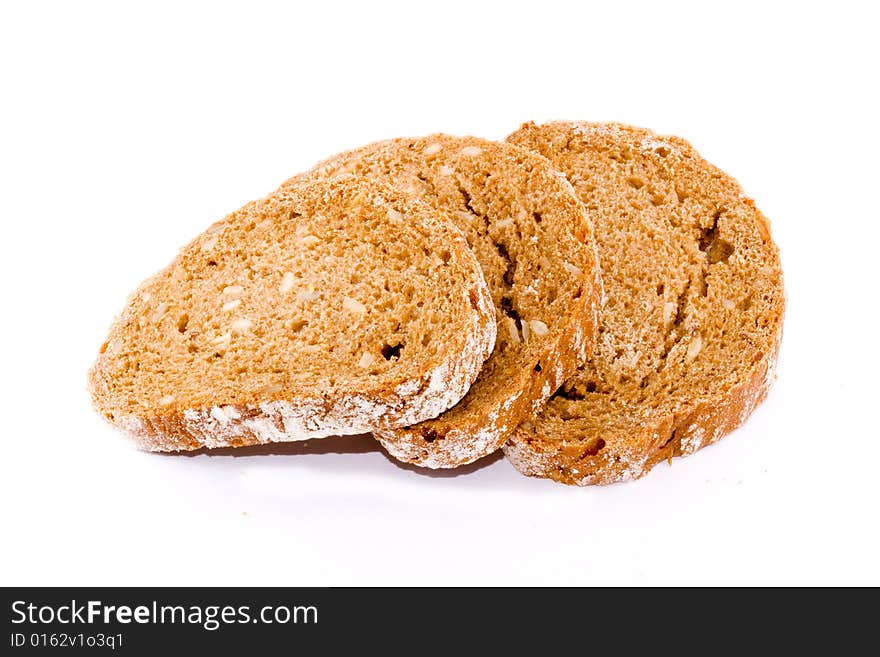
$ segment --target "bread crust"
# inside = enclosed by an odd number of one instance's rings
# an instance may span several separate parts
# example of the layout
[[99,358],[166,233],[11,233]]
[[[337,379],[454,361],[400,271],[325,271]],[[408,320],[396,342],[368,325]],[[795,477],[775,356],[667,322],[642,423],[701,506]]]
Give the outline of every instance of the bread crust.
[[[405,138],[376,143],[329,158],[307,174],[320,178],[350,171],[388,181],[450,213],[463,229],[482,264],[498,311],[499,328],[495,351],[469,393],[458,405],[433,420],[401,428],[383,428],[373,432],[387,451],[397,459],[429,468],[449,468],[467,464],[498,450],[519,422],[535,413],[563,381],[589,358],[594,348],[602,290],[591,224],[571,185],[543,157],[517,146],[471,137],[432,135],[420,138]],[[506,349],[512,348],[505,334],[524,322],[514,313],[505,318],[504,295],[515,296],[541,279],[532,269],[538,264],[522,257],[516,263],[517,280],[491,280],[489,268],[494,252],[489,235],[499,226],[516,220],[510,216],[520,213],[533,217],[528,194],[539,196],[545,209],[540,244],[567,257],[568,270],[561,269],[561,262],[548,263],[557,270],[546,272],[547,277],[561,273],[566,282],[559,282],[560,296],[571,295],[561,317],[550,325],[549,332],[539,337],[531,334],[529,343],[518,356],[495,368]],[[506,196],[496,193],[491,200],[499,205],[491,210],[475,211],[493,179]],[[456,176],[465,199],[442,185]],[[515,240],[525,243],[528,237],[509,237],[503,254],[516,248]],[[469,230],[468,215],[473,215],[480,227]],[[551,230],[558,231],[555,242],[544,236]],[[489,254],[479,248],[489,242]]]
[[[120,415],[109,421],[132,438],[144,449],[151,451],[183,451],[203,448],[238,447],[271,443],[301,441],[332,436],[367,434],[381,426],[408,425],[422,418],[436,417],[463,397],[478,374],[493,344],[491,327],[495,322],[488,321],[469,338],[468,345],[461,354],[453,354],[426,376],[403,383],[394,390],[380,391],[335,399],[330,395],[315,397],[298,397],[289,393],[285,399],[184,409],[165,414]],[[99,390],[102,384],[96,368],[90,375],[92,390]]]
[[720,397],[694,400],[691,405],[683,405],[679,411],[655,419],[651,425],[642,428],[627,445],[607,445],[597,454],[584,453],[581,445],[573,446],[533,438],[528,432],[518,428],[503,447],[504,454],[515,468],[525,475],[546,478],[570,485],[606,485],[641,478],[660,462],[692,454],[698,450],[714,443],[743,424],[766,397],[776,378],[776,368],[782,336],[781,330],[776,336],[772,350],[752,368],[746,381],[732,387]]
[[[462,262],[469,278],[459,290],[443,291],[447,295],[460,294],[455,300],[456,307],[466,308],[469,320],[438,360],[426,363],[425,371],[386,387],[376,386],[347,390],[334,389],[308,393],[292,389],[253,393],[237,391],[235,399],[195,406],[173,403],[166,407],[130,402],[131,393],[117,390],[113,353],[107,346],[125,339],[125,317],[144,312],[135,306],[136,300],[158,279],[169,275],[188,251],[198,251],[201,239],[213,239],[211,229],[195,240],[168,267],[142,284],[110,331],[99,356],[88,375],[94,407],[115,426],[136,440],[142,448],[153,451],[172,451],[241,446],[367,433],[381,428],[404,426],[436,416],[463,398],[493,348],[496,332],[494,305],[480,269],[461,232],[425,206],[417,205],[408,220],[421,223],[425,235],[443,234],[443,246],[454,253],[455,262]],[[279,190],[268,198],[284,205],[289,197],[300,195],[329,198],[348,193],[385,201],[391,189],[349,177],[330,181],[307,181]],[[251,221],[263,219],[254,202],[223,221],[236,221],[239,214]]]
[[375,434],[384,448],[395,458],[433,469],[449,468],[469,463],[495,451],[501,446],[519,423],[539,412],[548,398],[578,366],[587,360],[595,344],[595,334],[598,323],[598,299],[594,299],[581,311],[588,323],[571,323],[561,334],[558,342],[540,351],[537,360],[542,363],[554,363],[553,367],[542,367],[540,373],[533,368],[525,368],[511,374],[520,392],[494,398],[490,404],[484,404],[481,418],[476,422],[448,428],[438,449],[432,448],[433,443],[426,443],[422,429],[407,427],[391,431],[381,430]]
[[[584,435],[566,435],[563,423],[581,412],[576,401],[564,412],[571,414],[563,417],[560,410],[549,406],[535,418],[517,427],[502,449],[508,459],[523,474],[575,485],[604,485],[642,477],[661,461],[688,455],[715,442],[741,425],[765,398],[774,381],[781,340],[784,305],[781,271],[777,271],[779,296],[768,308],[768,344],[757,360],[742,368],[736,381],[711,394],[676,400],[673,407],[662,413],[645,413],[640,421],[625,421],[627,430],[597,428]],[[722,179],[739,193],[738,201],[755,221],[755,230],[767,244],[772,266],[778,267],[778,253],[770,237],[768,221],[741,192],[735,181],[705,162],[687,142],[679,138],[658,136],[646,130],[617,124],[561,123],[543,125],[525,124],[508,138],[515,143],[538,148],[544,155],[554,150],[565,155],[572,140],[581,139],[592,131],[602,133],[602,139],[616,138],[625,143],[645,144],[651,148],[675,149],[684,157],[693,159],[718,179]]]

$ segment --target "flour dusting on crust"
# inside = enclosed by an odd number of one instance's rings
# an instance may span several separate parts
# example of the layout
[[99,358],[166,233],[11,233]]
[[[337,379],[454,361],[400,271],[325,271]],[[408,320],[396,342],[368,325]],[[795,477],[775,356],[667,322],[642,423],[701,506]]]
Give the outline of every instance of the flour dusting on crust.
[[494,307],[488,299],[488,291],[481,287],[481,314],[475,317],[467,337],[463,354],[453,354],[422,378],[404,382],[398,385],[391,396],[350,395],[334,401],[323,398],[267,401],[257,404],[214,406],[203,409],[186,409],[181,415],[161,418],[142,418],[132,415],[121,416],[116,422],[117,426],[146,448],[155,451],[176,451],[202,447],[215,448],[253,444],[299,441],[339,435],[354,435],[368,433],[388,424],[407,425],[435,417],[461,399],[465,394],[494,346],[495,334]]

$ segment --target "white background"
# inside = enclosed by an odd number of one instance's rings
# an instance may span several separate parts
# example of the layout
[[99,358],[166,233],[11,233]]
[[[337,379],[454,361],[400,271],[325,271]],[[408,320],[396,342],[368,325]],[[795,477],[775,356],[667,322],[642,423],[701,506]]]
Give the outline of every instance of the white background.
[[[558,2],[444,3],[240,3],[237,8],[216,3],[4,3],[0,12],[0,302],[0,406],[2,410],[0,584],[173,585],[516,584],[880,584],[878,378],[878,159],[878,21],[865,3],[688,5]],[[556,118],[623,121],[687,137],[705,156],[737,177],[771,219],[786,273],[788,306],[778,385],[745,427],[716,445],[632,484],[580,489],[522,477],[500,457],[450,473],[434,474],[396,465],[368,439],[335,440],[211,455],[167,456],[140,453],[91,411],[85,373],[128,292],[209,224],[327,155],[380,138],[440,131],[502,138],[524,121]]]

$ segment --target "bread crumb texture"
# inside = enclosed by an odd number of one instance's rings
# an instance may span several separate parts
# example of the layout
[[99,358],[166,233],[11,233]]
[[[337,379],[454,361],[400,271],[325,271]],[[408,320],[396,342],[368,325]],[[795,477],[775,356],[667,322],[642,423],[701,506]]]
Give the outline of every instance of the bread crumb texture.
[[405,426],[435,417],[461,399],[493,349],[496,331],[495,310],[482,271],[460,230],[434,209],[389,186],[345,175],[332,180],[292,183],[228,216],[187,245],[170,265],[140,286],[112,327],[89,376],[94,405],[111,422],[131,434],[150,450],[177,450],[296,440]]
[[769,223],[735,180],[701,158],[686,141],[623,125],[561,122],[542,125],[526,124],[507,139],[546,157],[568,178],[593,220],[606,295],[596,349],[591,361],[557,389],[542,413],[520,425],[504,447],[507,457],[523,473],[571,484],[604,484],[643,476],[659,461],[688,454],[717,440],[741,424],[765,396],[772,382],[782,331],[784,305],[783,282],[778,251],[771,238]]
[[401,460],[433,468],[452,467],[468,463],[498,449],[516,425],[535,412],[593,351],[601,291],[592,227],[571,185],[545,158],[517,146],[468,137],[433,136],[385,141],[337,155],[315,167],[306,177],[322,178],[350,174],[381,180],[443,213],[462,231],[481,266],[497,312],[497,338],[495,350],[464,399],[439,417],[403,428],[383,427],[375,433],[390,454]]

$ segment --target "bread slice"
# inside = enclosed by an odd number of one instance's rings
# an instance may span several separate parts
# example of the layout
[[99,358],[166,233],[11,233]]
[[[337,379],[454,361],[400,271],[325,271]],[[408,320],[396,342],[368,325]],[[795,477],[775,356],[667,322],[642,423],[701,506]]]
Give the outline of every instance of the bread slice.
[[374,432],[390,454],[401,460],[433,468],[452,467],[468,463],[499,449],[508,435],[521,421],[535,412],[561,383],[589,356],[593,348],[601,294],[592,228],[571,186],[544,158],[516,146],[469,137],[436,136],[389,140],[341,154],[317,166],[309,175],[319,178],[349,172],[391,182],[395,187],[447,213],[465,235],[480,263],[498,312],[498,336],[494,352],[463,401],[437,418],[399,429],[384,427]]
[[496,333],[495,312],[481,269],[460,231],[434,210],[389,187],[348,176],[328,182],[292,185],[241,208],[189,243],[169,266],[142,284],[112,328],[89,377],[95,408],[150,450],[181,450],[299,440],[393,428],[430,419],[456,403],[467,391],[493,347]]
[[659,461],[691,453],[715,441],[741,424],[762,400],[771,384],[782,331],[784,296],[779,256],[766,219],[734,180],[704,160],[685,140],[659,136],[647,130],[614,124],[552,123],[540,126],[526,124],[507,139],[548,157],[569,179],[593,216],[606,296],[597,348],[592,360],[558,390],[542,412],[519,427],[505,447],[506,456],[523,473],[571,484],[603,484],[643,476]]

